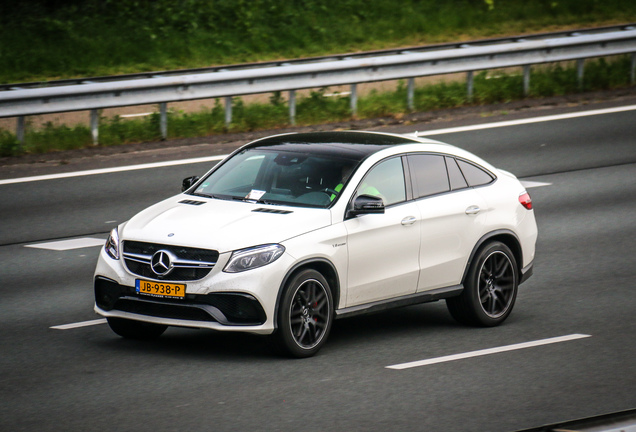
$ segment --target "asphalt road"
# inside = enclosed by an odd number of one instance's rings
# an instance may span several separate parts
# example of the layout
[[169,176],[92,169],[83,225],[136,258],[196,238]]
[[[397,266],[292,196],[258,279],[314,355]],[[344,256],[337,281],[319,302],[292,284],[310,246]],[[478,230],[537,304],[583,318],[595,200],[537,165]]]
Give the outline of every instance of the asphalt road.
[[[503,326],[484,330],[457,325],[440,302],[336,321],[328,343],[316,357],[303,360],[282,359],[273,354],[265,337],[171,328],[157,341],[142,343],[119,338],[103,324],[61,330],[50,327],[99,319],[92,311],[92,276],[99,246],[57,251],[29,246],[78,237],[105,239],[108,230],[148,205],[179,191],[181,178],[204,172],[211,163],[186,165],[0,186],[0,431],[245,431],[338,430],[357,431],[513,431],[579,418],[636,408],[636,262],[636,111],[434,136],[470,150],[527,181],[550,184],[530,189],[540,231],[534,277],[521,287],[515,310]],[[587,335],[578,339],[399,370],[386,366],[571,335]],[[412,124],[410,131],[424,129]]]

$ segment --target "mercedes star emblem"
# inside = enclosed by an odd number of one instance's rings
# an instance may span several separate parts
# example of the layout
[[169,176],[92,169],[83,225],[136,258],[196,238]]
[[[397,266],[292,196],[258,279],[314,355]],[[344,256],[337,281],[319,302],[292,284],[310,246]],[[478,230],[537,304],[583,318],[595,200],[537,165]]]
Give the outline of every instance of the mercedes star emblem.
[[151,268],[153,272],[159,276],[165,276],[172,271],[173,267],[173,263],[177,258],[169,252],[165,250],[159,250],[152,256],[151,263]]

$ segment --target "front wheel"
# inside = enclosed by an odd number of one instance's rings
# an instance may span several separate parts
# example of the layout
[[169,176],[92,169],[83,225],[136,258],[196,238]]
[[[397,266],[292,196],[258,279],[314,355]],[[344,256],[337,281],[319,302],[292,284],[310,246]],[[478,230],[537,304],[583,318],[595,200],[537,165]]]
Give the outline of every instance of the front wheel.
[[125,338],[141,340],[145,340],[157,338],[163,334],[168,326],[120,318],[112,317],[108,317],[107,320],[110,327],[116,334]]
[[510,314],[515,302],[517,294],[519,277],[517,264],[514,255],[506,245],[500,242],[492,242],[482,247],[477,253],[470,267],[464,282],[464,290],[459,296],[447,299],[447,306],[452,316],[458,321],[465,324],[483,326],[495,326],[501,324]]
[[333,303],[332,294],[328,283],[321,273],[311,269],[306,269],[293,276],[285,286],[281,299],[278,312],[278,327],[274,336],[279,347],[284,353],[297,358],[310,357],[317,353],[324,344],[330,331],[333,319]]

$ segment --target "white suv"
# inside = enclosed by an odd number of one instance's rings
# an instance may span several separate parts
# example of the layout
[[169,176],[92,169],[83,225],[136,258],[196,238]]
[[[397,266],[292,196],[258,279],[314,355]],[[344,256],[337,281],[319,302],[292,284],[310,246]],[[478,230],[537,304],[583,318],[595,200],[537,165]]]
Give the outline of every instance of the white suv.
[[94,281],[96,313],[105,316],[114,332],[126,338],[159,337],[169,325],[271,335],[282,350],[295,357],[313,356],[325,343],[334,319],[391,308],[445,299],[451,314],[462,323],[489,327],[503,323],[513,308],[518,286],[532,274],[537,229],[529,195],[514,175],[498,169],[466,151],[435,141],[398,135],[363,132],[326,132],[279,135],[254,141],[236,151],[202,177],[184,179],[184,192],[146,209],[112,231],[98,260]]

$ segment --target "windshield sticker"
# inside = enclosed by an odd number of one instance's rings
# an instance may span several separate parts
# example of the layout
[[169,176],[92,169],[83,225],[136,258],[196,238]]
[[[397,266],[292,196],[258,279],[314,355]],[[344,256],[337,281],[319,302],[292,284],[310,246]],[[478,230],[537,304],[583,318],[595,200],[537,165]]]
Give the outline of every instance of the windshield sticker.
[[244,199],[258,201],[266,192],[267,191],[255,190],[251,190],[249,194]]

